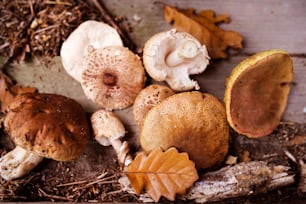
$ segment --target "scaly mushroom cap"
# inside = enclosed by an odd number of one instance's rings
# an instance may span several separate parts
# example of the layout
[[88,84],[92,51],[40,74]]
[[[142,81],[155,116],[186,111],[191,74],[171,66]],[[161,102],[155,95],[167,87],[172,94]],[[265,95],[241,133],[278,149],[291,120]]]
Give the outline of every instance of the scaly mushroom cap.
[[175,147],[184,152],[188,153],[190,157],[195,163],[197,168],[199,169],[212,167],[222,162],[227,154],[229,143],[229,127],[227,123],[225,109],[222,103],[215,97],[209,94],[196,91],[192,92],[185,92],[173,95],[165,99],[160,103],[151,109],[147,114],[144,119],[140,134],[140,144],[145,151],[150,151],[156,147],[160,147],[165,150],[171,147]]
[[84,70],[81,82],[82,87],[86,96],[98,105],[109,110],[126,108],[133,103],[137,95],[143,87],[146,79],[144,69],[141,61],[139,57],[125,47],[115,46],[108,46],[108,47],[95,50],[88,54],[84,62]]
[[166,98],[174,94],[175,92],[167,86],[155,84],[152,84],[140,91],[135,100],[133,107],[133,115],[136,123],[140,126],[141,126],[143,119],[149,110],[156,105]]
[[126,132],[124,126],[118,117],[115,113],[102,109],[100,109],[92,114],[91,118],[91,122],[94,133],[95,138],[101,145],[106,146],[111,145],[111,144],[108,139],[117,139],[122,138],[125,134]]
[[256,54],[244,60],[234,68],[227,81],[224,99],[226,106],[227,119],[231,127],[236,131],[249,137],[260,137],[268,135],[276,128],[280,121],[286,106],[290,89],[290,84],[293,78],[293,67],[291,58],[286,52],[279,50],[268,50]]
[[149,75],[156,81],[166,81],[173,90],[178,91],[185,91],[194,89],[198,90],[200,88],[197,82],[189,78],[189,75],[199,74],[204,71],[209,63],[209,57],[205,45],[201,45],[199,41],[191,35],[185,32],[177,32],[173,28],[172,30],[155,34],[145,44],[143,52],[143,60],[145,68]]
[[88,142],[90,136],[88,123],[85,112],[78,103],[71,99],[60,95],[48,94],[26,93],[28,94],[23,94],[17,95],[9,106],[9,110],[4,120],[4,125],[5,129],[11,137],[15,144],[28,151],[36,153],[40,156],[60,161],[65,161],[75,159],[82,154]]
[[79,25],[69,36],[63,44],[60,53],[62,61],[63,66],[67,72],[71,76],[78,81],[81,81],[81,75],[83,70],[82,68],[83,58],[87,55],[89,47],[94,47],[92,48],[97,49],[112,45],[123,46],[123,43],[120,36],[114,28],[105,23],[92,20],[88,20]]

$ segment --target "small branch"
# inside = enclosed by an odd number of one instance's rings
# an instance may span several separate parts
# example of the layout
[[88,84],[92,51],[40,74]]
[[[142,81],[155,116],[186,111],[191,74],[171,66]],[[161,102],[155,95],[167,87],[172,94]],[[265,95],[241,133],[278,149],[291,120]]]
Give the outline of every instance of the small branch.
[[195,200],[195,202],[199,203],[222,200],[226,198],[230,198],[250,195],[252,194],[261,193],[276,189],[285,186],[293,184],[295,175],[291,175],[288,173],[289,167],[283,166],[269,166],[266,162],[260,161],[254,161],[247,163],[241,163],[231,167],[225,167],[215,172],[211,172],[204,174],[202,178],[197,182],[194,185],[187,194],[182,197],[188,200]]
[[137,47],[135,43],[131,40],[130,36],[127,34],[125,30],[121,29],[121,27],[117,24],[108,11],[102,3],[101,3],[97,0],[92,0],[92,2],[96,7],[99,11],[106,22],[107,23],[117,30],[123,41],[125,46],[129,47],[128,48],[136,53],[138,53]]
[[299,164],[300,174],[298,185],[298,192],[299,194],[303,194],[306,193],[306,164],[302,161],[304,160],[299,160]]

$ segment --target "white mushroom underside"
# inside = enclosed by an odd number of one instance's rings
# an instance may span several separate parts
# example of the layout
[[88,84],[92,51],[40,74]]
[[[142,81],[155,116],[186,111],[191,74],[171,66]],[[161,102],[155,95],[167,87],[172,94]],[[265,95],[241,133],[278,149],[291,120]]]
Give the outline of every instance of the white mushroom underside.
[[144,50],[143,59],[145,67],[149,75],[156,81],[165,81],[169,84],[171,88],[177,91],[184,91],[194,89],[192,88],[199,89],[199,84],[195,81],[190,79],[189,75],[198,74],[202,73],[206,68],[209,63],[209,57],[205,45],[201,45],[192,35],[184,32],[177,32],[174,30],[170,30],[170,31],[157,34],[150,39],[146,44]]
[[7,154],[0,158],[0,176],[6,180],[11,180],[20,178],[27,174],[43,160],[43,157],[40,156],[34,153],[28,151],[18,146],[16,148],[7,153]]
[[83,69],[82,65],[83,59],[88,53],[88,48],[91,47],[95,49],[106,47],[112,45],[123,46],[123,43],[119,35],[116,30],[107,24],[98,21],[88,20],[83,23],[75,30],[71,33],[67,39],[63,44],[61,48],[61,52],[60,53],[63,65],[68,74],[78,81],[81,81],[81,77]]

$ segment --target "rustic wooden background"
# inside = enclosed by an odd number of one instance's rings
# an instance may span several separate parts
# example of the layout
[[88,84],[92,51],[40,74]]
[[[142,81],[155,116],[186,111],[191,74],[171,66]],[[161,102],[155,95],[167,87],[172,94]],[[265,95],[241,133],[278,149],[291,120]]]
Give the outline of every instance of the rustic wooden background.
[[[218,0],[165,0],[161,1],[143,0],[105,0],[104,4],[113,15],[125,17],[133,31],[129,34],[138,47],[142,48],[144,44],[153,34],[170,29],[171,25],[167,24],[163,18],[163,5],[167,4],[181,8],[194,7],[197,11],[209,9],[215,10],[216,14],[221,14],[226,13],[230,14],[231,22],[228,24],[222,24],[223,29],[239,31],[244,37],[244,48],[239,52],[232,52],[230,59],[213,61],[209,68],[201,75],[194,76],[200,83],[202,90],[216,95],[218,98],[223,99],[224,89],[224,81],[234,67],[242,60],[248,56],[257,52],[264,50],[277,48],[289,52],[293,59],[294,65],[294,82],[292,86],[286,111],[282,120],[302,123],[306,121],[306,1],[302,0],[258,0],[254,1],[238,0],[230,0],[226,1]],[[9,69],[10,74],[20,83],[24,85],[30,85],[38,88],[42,92],[52,92],[66,95],[74,98],[84,105],[85,109],[89,111],[94,111],[97,107],[87,100],[78,84],[69,77],[62,68],[59,56],[47,64],[37,59],[30,64],[24,63],[12,65],[15,69]],[[134,122],[130,120],[131,114],[131,107],[125,110],[118,112],[126,124],[134,126]]]

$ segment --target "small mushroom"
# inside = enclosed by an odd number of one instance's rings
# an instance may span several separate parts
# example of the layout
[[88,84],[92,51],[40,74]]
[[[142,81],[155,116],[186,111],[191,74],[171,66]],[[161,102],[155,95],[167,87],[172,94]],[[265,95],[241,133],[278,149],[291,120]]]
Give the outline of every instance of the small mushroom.
[[229,147],[229,127],[226,120],[225,108],[222,102],[218,100],[215,96],[197,91],[189,92],[178,93],[168,97],[152,108],[147,114],[143,121],[140,133],[140,143],[142,148],[147,152],[159,147],[165,150],[171,147],[175,147],[181,151],[188,153],[191,160],[195,162],[196,168],[201,169],[214,167],[224,161]]
[[201,45],[199,41],[191,35],[185,32],[177,32],[173,28],[172,30],[155,34],[145,44],[143,52],[143,60],[145,68],[149,75],[156,81],[166,81],[174,91],[185,91],[195,89],[200,89],[199,84],[195,81],[190,79],[189,75],[199,74],[204,71],[209,63],[209,57],[205,45]]
[[133,105],[133,116],[138,126],[141,126],[143,119],[149,110],[156,105],[166,98],[176,93],[170,88],[166,86],[157,84],[152,84],[140,91],[140,92],[136,98]]
[[94,136],[97,142],[104,146],[107,146],[112,145],[117,154],[119,164],[124,166],[128,166],[128,164],[132,161],[132,157],[129,153],[129,147],[127,142],[126,141],[122,142],[121,139],[126,133],[124,126],[117,115],[116,116],[113,112],[102,109],[100,109],[92,114],[91,118],[91,122],[94,134]]
[[84,62],[84,71],[82,75],[81,85],[84,91],[85,95],[95,103],[108,110],[122,109],[132,105],[137,95],[143,88],[146,80],[145,71],[141,61],[139,57],[127,48],[118,46],[109,46],[107,47],[91,51],[87,56]]
[[60,53],[62,61],[63,66],[67,72],[71,76],[78,81],[82,80],[81,79],[83,58],[87,55],[88,51],[92,49],[97,49],[112,45],[123,46],[123,43],[120,36],[114,28],[105,23],[92,20],[88,20],[79,25],[69,36],[66,40],[62,45]]
[[48,94],[27,93],[16,96],[10,105],[4,120],[4,127],[6,131],[10,136],[16,146],[12,151],[0,158],[0,174],[4,179],[9,180],[20,178],[27,174],[42,161],[44,157],[53,159],[59,161],[66,161],[75,159],[82,154],[89,140],[89,127],[85,112],[79,104],[73,100],[60,95]]

